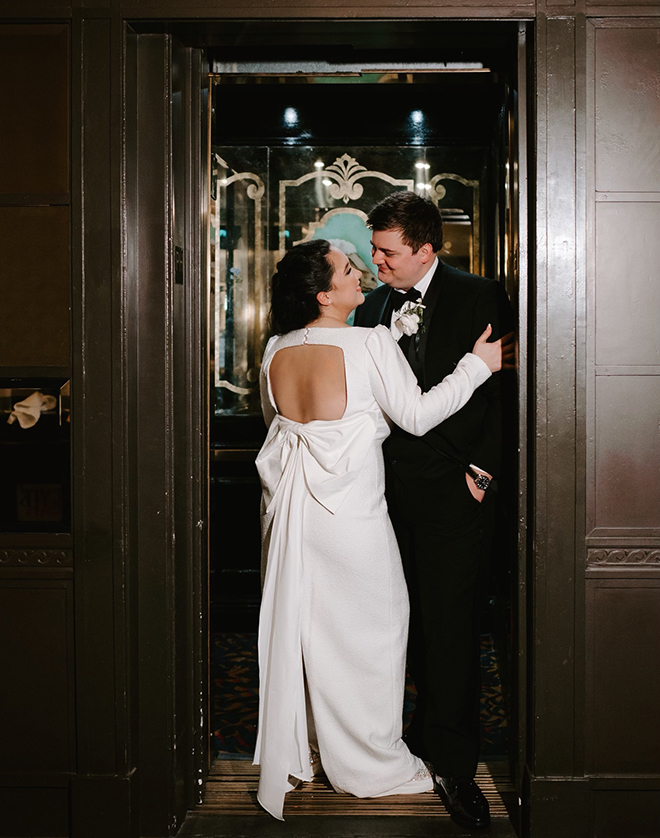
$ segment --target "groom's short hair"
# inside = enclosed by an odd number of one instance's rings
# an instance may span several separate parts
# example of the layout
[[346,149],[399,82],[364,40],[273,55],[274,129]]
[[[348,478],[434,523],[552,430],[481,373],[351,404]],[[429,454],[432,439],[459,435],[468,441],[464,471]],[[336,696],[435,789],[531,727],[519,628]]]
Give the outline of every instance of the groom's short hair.
[[375,231],[400,230],[404,244],[408,245],[415,254],[425,243],[430,243],[435,253],[441,250],[443,242],[442,217],[439,209],[431,200],[423,198],[410,191],[400,191],[391,194],[372,209],[367,220],[368,227]]

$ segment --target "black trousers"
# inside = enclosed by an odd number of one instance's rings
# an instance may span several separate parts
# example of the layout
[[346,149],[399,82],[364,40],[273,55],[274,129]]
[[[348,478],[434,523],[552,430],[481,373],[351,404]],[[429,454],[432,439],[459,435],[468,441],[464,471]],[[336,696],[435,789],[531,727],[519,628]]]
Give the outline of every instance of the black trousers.
[[408,652],[408,665],[418,693],[417,707],[406,737],[412,750],[430,760],[436,773],[442,776],[473,777],[476,772],[479,750],[480,640],[479,624],[487,589],[489,557],[494,523],[494,502],[488,491],[481,504],[473,498],[466,483],[463,468],[453,465],[432,480],[423,479],[412,489],[409,480],[404,484],[389,466],[387,470],[387,501],[401,553],[409,591],[411,618]]

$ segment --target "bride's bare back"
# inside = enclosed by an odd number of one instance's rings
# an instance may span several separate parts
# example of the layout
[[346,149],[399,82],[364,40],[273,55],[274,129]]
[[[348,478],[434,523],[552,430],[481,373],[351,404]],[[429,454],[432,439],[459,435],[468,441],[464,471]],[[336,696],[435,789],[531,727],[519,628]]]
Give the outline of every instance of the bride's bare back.
[[305,423],[315,420],[334,420],[343,418],[347,403],[346,384],[343,351],[338,346],[311,344],[305,344],[278,350],[273,357],[269,369],[270,387],[279,413],[286,418],[299,423]]

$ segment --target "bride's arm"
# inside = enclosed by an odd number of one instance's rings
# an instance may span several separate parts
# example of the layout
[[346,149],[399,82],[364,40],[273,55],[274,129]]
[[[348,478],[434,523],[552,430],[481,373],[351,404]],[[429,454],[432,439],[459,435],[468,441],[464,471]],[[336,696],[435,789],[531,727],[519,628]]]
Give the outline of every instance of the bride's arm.
[[468,353],[460,360],[454,372],[426,393],[422,393],[409,364],[388,330],[383,326],[373,329],[367,340],[369,372],[373,392],[377,402],[390,419],[407,432],[419,436],[423,435],[459,410],[468,402],[474,391],[490,377],[491,373],[486,363],[474,354]]

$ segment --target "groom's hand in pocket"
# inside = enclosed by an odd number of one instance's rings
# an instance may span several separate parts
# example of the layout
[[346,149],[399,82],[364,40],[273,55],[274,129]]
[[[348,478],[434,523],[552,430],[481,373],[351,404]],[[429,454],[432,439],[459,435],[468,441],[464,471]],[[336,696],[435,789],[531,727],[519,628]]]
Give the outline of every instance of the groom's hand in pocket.
[[465,477],[469,490],[472,495],[477,501],[481,503],[485,494],[485,490],[479,489],[476,485],[474,478],[466,472]]
[[[480,503],[482,502],[487,490],[478,488],[476,484],[475,479],[469,472],[465,472],[465,477],[468,488],[473,497]],[[492,475],[480,469],[476,469],[475,465],[470,467],[479,473],[479,475],[483,475],[492,480]]]

